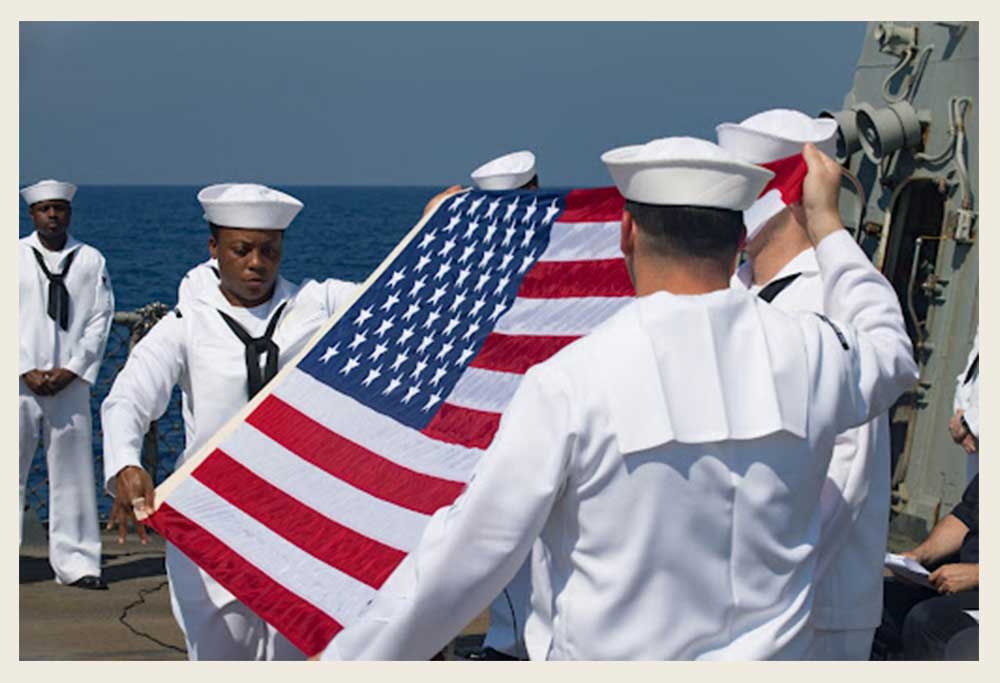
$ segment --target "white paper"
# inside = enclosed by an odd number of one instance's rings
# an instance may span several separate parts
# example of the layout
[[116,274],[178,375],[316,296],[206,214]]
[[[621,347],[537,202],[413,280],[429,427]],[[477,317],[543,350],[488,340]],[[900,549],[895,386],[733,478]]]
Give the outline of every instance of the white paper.
[[919,563],[911,558],[891,553],[886,553],[884,561],[884,565],[896,575],[913,583],[929,588],[933,588],[928,579],[930,572]]
[[965,613],[974,619],[978,622],[980,621],[979,612],[979,610],[965,610]]

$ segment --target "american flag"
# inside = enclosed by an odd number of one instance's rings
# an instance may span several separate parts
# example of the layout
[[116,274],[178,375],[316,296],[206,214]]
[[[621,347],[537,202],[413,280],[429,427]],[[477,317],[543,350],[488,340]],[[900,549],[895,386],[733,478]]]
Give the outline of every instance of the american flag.
[[415,547],[431,514],[456,499],[498,428],[500,418],[526,370],[587,333],[635,295],[618,247],[622,198],[614,187],[563,192],[466,192],[446,199],[378,268],[354,303],[322,331],[308,350],[286,368],[218,435],[157,491],[157,510],[147,522],[309,656],[320,652],[339,631],[355,619],[407,553]]

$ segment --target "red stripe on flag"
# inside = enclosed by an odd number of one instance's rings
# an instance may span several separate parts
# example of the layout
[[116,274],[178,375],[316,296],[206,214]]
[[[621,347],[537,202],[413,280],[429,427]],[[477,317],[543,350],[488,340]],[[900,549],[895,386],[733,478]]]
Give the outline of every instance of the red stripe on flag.
[[374,588],[378,589],[404,557],[406,553],[369,538],[322,515],[263,479],[221,450],[217,449],[194,470],[192,476],[231,504],[301,549],[325,563]]
[[472,448],[485,449],[490,443],[499,425],[501,414],[467,408],[447,403],[443,403],[432,419],[421,432],[431,438]]
[[760,165],[774,172],[776,174],[760,194],[761,197],[771,190],[779,190],[783,203],[789,205],[801,201],[803,182],[808,170],[804,157],[799,154]]
[[285,588],[230,548],[220,540],[166,503],[162,503],[156,511],[146,522],[168,540],[181,548],[187,556],[223,585],[241,601],[252,607],[259,616],[276,628],[308,657],[320,653],[343,627],[334,619],[310,603]]
[[620,221],[624,204],[624,199],[615,186],[601,188],[572,190],[566,195],[564,211],[557,217],[557,222],[597,222]]
[[399,465],[335,433],[271,394],[247,417],[246,422],[303,459],[360,490],[393,504],[428,515],[451,503],[462,491],[464,484],[419,473]]
[[493,332],[487,336],[479,353],[471,362],[470,366],[488,370],[523,374],[532,366],[549,358],[563,348],[580,337],[574,336],[508,335]]
[[636,295],[623,258],[579,261],[537,261],[522,280],[517,296],[525,298],[618,297]]

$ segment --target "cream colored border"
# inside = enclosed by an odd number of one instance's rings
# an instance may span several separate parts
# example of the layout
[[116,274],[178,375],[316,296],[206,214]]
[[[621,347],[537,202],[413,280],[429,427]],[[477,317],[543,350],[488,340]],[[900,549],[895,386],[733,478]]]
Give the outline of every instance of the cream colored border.
[[[5,56],[3,74],[7,104],[2,115],[7,124],[4,139],[9,216],[16,215],[18,85],[18,27],[19,20],[348,20],[383,19],[438,20],[715,20],[865,20],[900,18],[913,21],[940,18],[980,21],[980,94],[979,98],[980,140],[981,261],[992,264],[998,254],[995,234],[997,212],[990,203],[997,174],[998,144],[992,123],[996,118],[997,36],[992,19],[997,11],[992,4],[967,2],[959,4],[925,0],[881,2],[850,0],[823,3],[785,0],[763,4],[736,0],[676,4],[665,0],[618,0],[614,2],[511,0],[500,3],[479,3],[455,0],[336,3],[316,0],[263,5],[232,0],[210,3],[181,0],[155,5],[132,2],[50,0],[45,3],[5,3],[1,46]],[[988,572],[982,593],[985,617],[981,663],[880,664],[848,663],[736,664],[650,663],[517,665],[480,663],[476,664],[342,664],[334,667],[303,664],[202,664],[192,667],[183,663],[20,663],[8,674],[32,681],[60,677],[73,681],[121,678],[151,682],[181,677],[249,676],[262,679],[281,673],[327,680],[335,678],[398,682],[401,677],[444,681],[508,681],[513,676],[543,679],[569,678],[575,683],[644,680],[661,682],[673,678],[731,682],[749,678],[770,683],[859,680],[978,680],[996,677],[996,647],[1000,611],[994,570]],[[3,631],[4,662],[17,662],[17,567],[10,561],[0,579],[6,588],[8,615]],[[982,364],[985,412],[996,411],[999,375],[988,358]],[[8,286],[0,293],[9,312],[17,307],[15,251],[9,248],[1,256],[7,264]],[[997,315],[986,307],[981,322],[984,348],[1000,337]],[[12,452],[16,429],[16,401],[9,401],[0,418]],[[982,549],[985,567],[997,566],[996,534],[986,533]],[[986,268],[981,271],[981,293],[997,292],[998,269]],[[997,525],[996,505],[987,495],[980,505],[987,528]],[[986,454],[980,466],[984,481],[994,481],[1000,470]],[[1,362],[14,364],[16,335],[10,335]],[[9,548],[17,535],[16,518],[11,511],[7,535]],[[8,459],[8,481],[14,481],[16,465],[12,454]],[[861,45],[849,57],[856,61]]]

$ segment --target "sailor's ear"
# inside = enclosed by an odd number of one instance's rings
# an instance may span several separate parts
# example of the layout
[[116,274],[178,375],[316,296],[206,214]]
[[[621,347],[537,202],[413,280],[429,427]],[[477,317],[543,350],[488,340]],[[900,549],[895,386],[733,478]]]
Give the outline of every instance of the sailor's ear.
[[217,240],[213,234],[208,237],[208,244],[210,255],[212,259],[218,259],[217,253],[217,249],[218,245]]
[[631,214],[627,209],[623,209],[621,222],[620,245],[620,249],[625,257],[631,257],[635,249],[637,226]]

